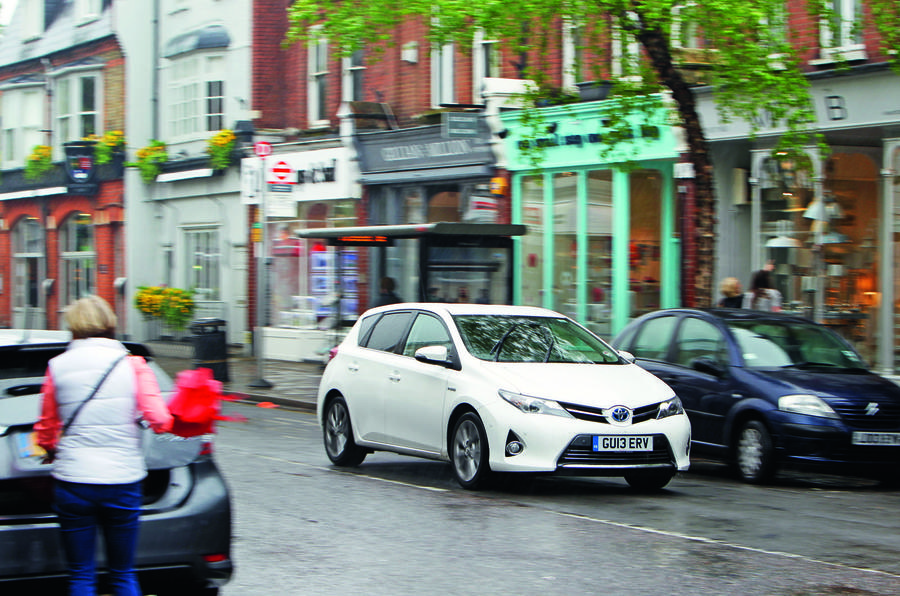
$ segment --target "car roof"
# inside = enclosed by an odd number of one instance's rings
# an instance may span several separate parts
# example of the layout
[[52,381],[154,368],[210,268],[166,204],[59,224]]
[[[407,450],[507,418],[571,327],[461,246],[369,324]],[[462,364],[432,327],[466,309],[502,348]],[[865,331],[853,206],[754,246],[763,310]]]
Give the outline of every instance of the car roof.
[[560,313],[542,307],[465,303],[441,303],[429,302],[427,303],[400,303],[374,308],[368,312],[384,312],[396,310],[417,309],[446,313],[452,316],[461,315],[525,316],[554,317],[565,317]]
[[68,343],[71,339],[71,332],[64,330],[19,329],[0,329],[0,346],[29,345],[55,344]]
[[768,320],[793,321],[811,324],[816,324],[815,322],[807,318],[797,315],[778,312],[764,311],[745,309],[717,308],[674,308],[670,309],[664,309],[648,313],[640,318],[645,318],[662,314],[703,314],[727,321],[754,320]]

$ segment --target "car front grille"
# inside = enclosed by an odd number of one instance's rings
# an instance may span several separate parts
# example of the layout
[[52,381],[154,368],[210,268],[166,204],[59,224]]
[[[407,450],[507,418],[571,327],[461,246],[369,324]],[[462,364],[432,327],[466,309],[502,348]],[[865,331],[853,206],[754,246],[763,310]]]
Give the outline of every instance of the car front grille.
[[891,430],[900,430],[900,405],[876,402],[874,400],[870,403],[877,404],[877,411],[873,414],[869,404],[840,404],[833,406],[836,412],[848,426],[858,430],[886,431]]
[[[599,408],[564,402],[558,402],[562,407],[574,417],[578,419],[593,422],[608,424],[608,420],[603,416],[601,408]],[[658,413],[659,403],[633,409],[632,419],[632,423],[635,424],[649,420],[654,419]]]
[[593,435],[578,435],[569,445],[557,461],[557,467],[634,467],[656,465],[674,465],[674,459],[666,436],[661,434],[653,434],[653,450],[645,452],[593,452]]

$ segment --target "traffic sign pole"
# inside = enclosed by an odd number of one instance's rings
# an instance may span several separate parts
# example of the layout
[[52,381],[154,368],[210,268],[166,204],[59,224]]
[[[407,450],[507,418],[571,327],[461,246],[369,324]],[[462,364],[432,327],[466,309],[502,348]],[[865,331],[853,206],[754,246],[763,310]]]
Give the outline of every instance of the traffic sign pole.
[[267,162],[266,157],[271,154],[271,145],[264,142],[259,142],[254,145],[255,150],[261,161],[262,172],[258,219],[261,226],[261,241],[258,247],[257,260],[257,288],[256,311],[256,327],[254,339],[254,349],[257,359],[257,379],[249,383],[248,387],[259,388],[270,388],[274,385],[264,378],[263,340],[265,321],[265,306],[268,275],[267,266],[268,244],[268,234],[266,200],[267,188]]

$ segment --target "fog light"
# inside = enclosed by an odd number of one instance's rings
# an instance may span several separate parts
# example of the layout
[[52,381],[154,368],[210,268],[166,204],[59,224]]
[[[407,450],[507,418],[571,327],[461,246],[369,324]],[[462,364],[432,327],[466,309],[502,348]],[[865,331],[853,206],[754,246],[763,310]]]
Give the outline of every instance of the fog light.
[[515,440],[510,442],[506,446],[506,454],[509,456],[514,456],[520,454],[524,449],[524,445],[520,442]]
[[506,442],[505,452],[507,456],[514,456],[524,452],[524,445],[520,437],[510,430],[507,435]]

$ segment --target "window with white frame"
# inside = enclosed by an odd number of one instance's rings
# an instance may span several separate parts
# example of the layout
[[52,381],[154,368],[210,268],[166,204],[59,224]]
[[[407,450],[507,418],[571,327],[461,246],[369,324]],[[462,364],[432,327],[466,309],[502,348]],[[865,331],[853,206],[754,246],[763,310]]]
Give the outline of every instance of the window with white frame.
[[44,267],[44,231],[38,219],[33,217],[26,217],[19,220],[13,228],[12,233],[14,277],[13,298],[13,307],[18,308],[40,306],[40,298],[39,287]]
[[101,120],[99,111],[101,86],[99,76],[94,73],[78,73],[58,78],[55,83],[54,104],[54,114],[57,122],[56,131],[57,148],[60,149],[62,144],[71,141],[79,140],[89,135],[98,133],[98,124]]
[[23,167],[25,158],[31,151],[34,146],[45,143],[44,133],[40,132],[44,129],[46,93],[43,84],[38,83],[27,86],[2,89],[2,103],[0,103],[0,114],[2,121],[2,138],[0,138],[2,157],[2,165],[4,169]]
[[188,285],[202,300],[219,300],[221,295],[220,286],[220,269],[221,257],[219,245],[219,231],[214,228],[198,228],[185,230],[188,277],[189,275]]
[[[832,12],[831,17],[831,22],[823,22],[820,28],[821,32],[821,45],[824,51],[833,50],[851,51],[863,49],[862,27],[861,26],[863,13],[862,0],[830,0],[829,7]],[[848,59],[856,59],[857,56],[849,56]],[[862,59],[864,55],[857,58]]]
[[169,122],[170,136],[174,139],[188,139],[208,132],[222,130],[224,123],[225,85],[224,80],[225,60],[223,55],[198,53],[171,58],[168,81],[169,95]]
[[23,5],[22,12],[23,16],[22,21],[22,39],[27,41],[41,36],[44,30],[44,10],[45,0],[23,0]]
[[477,29],[473,38],[473,103],[477,104],[482,102],[481,96],[484,78],[497,78],[501,76],[501,56],[498,39],[486,39],[483,29]]
[[96,256],[94,242],[94,234],[92,218],[89,214],[79,213],[67,218],[60,229],[60,243],[59,248],[61,257],[60,278],[60,298],[61,304],[69,304],[78,299],[95,293]]
[[686,49],[701,49],[703,46],[702,40],[698,32],[698,27],[696,22],[691,17],[691,12],[698,9],[695,1],[689,1],[687,3],[673,7],[672,12],[673,16],[671,34],[671,43],[673,48]]
[[318,36],[309,41],[308,56],[308,118],[310,126],[322,126],[328,124],[327,98],[328,54],[328,43],[326,38]]
[[454,43],[449,43],[441,46],[433,46],[431,53],[432,65],[431,85],[432,91],[432,106],[437,107],[443,104],[456,104],[454,82]]
[[614,28],[612,39],[612,57],[611,72],[613,76],[617,78],[626,77],[631,78],[639,75],[640,43],[635,36],[629,33],[620,27]]
[[102,11],[102,0],[77,0],[75,1],[77,19],[81,22],[92,20],[98,18]]
[[563,87],[572,91],[576,90],[576,83],[583,81],[582,70],[582,66],[584,62],[582,32],[580,25],[567,20],[563,24],[563,68],[562,77]]
[[364,101],[364,75],[366,68],[364,64],[364,50],[357,50],[349,57],[342,58],[343,70],[342,101]]

